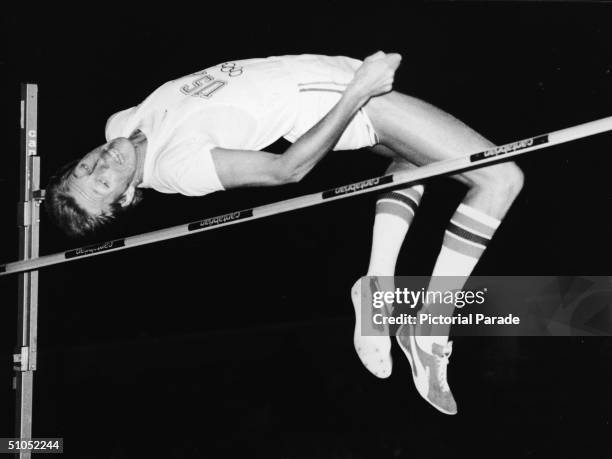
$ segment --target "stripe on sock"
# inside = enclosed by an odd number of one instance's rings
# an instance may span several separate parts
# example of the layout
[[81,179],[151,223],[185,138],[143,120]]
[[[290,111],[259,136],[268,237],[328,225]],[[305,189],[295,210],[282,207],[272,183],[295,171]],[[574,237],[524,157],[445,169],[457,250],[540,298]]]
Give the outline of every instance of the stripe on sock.
[[379,201],[376,206],[376,214],[387,214],[396,216],[404,220],[409,223],[411,222],[414,216],[414,211],[407,206],[401,204],[396,201]]
[[449,249],[473,258],[478,258],[482,255],[500,222],[493,217],[489,216],[478,210],[461,203],[453,216],[445,233],[443,245]]
[[403,194],[414,199],[415,201],[420,202],[420,200],[423,194],[424,190],[424,189],[423,185],[415,185],[411,187],[403,189],[394,190],[395,193]]
[[390,199],[398,201],[403,203],[412,208],[413,212],[417,210],[420,199],[420,196],[415,193],[414,195],[408,195],[410,194],[394,191],[393,192],[387,193],[380,198],[383,199]]
[[475,243],[486,247],[490,239],[481,236],[471,231],[465,229],[455,224],[451,221],[447,227],[447,231],[458,237]]
[[452,223],[465,229],[473,231],[473,232],[489,239],[491,239],[495,232],[497,228],[493,228],[464,214],[457,211],[453,216],[451,220]]
[[420,195],[415,191],[413,191],[409,194],[405,192],[409,190],[401,190],[404,192],[392,192],[384,194],[377,202],[376,209],[376,214],[385,213],[397,216],[410,222],[414,216],[417,209],[420,198]]
[[462,214],[490,227],[496,229],[500,224],[500,220],[481,211],[475,208],[469,206],[462,203],[458,206],[457,212]]
[[451,250],[459,253],[469,257],[478,259],[482,254],[487,246],[484,246],[473,244],[466,240],[455,236],[451,233],[447,231],[444,238],[443,246]]

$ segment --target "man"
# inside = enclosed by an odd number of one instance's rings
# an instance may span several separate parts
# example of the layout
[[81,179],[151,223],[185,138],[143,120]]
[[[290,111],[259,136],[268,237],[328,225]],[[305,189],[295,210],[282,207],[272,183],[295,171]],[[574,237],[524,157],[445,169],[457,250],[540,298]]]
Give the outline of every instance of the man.
[[[453,117],[418,99],[392,91],[393,77],[402,57],[378,52],[361,62],[351,58],[310,55],[274,57],[227,62],[164,84],[139,105],[112,115],[106,124],[106,143],[70,164],[52,178],[47,189],[46,206],[58,225],[72,236],[91,232],[140,200],[140,188],[152,188],[160,192],[197,196],[234,187],[279,185],[301,180],[328,151],[369,147],[392,160],[388,173],[491,148],[493,144]],[[522,186],[522,174],[514,164],[506,163],[459,174],[455,177],[469,188],[449,227],[432,275],[468,276]],[[423,330],[410,328],[401,329],[397,339],[413,367],[413,377],[419,393],[440,411],[454,415],[457,409],[445,376],[452,343],[448,343],[448,329]],[[368,276],[393,276],[398,253],[423,193],[423,185],[416,185],[382,195],[377,204]],[[391,374],[390,336],[362,336],[359,317],[360,281],[351,290],[356,316],[354,344],[362,363],[375,375],[384,379]],[[261,150],[283,136],[293,143],[283,155],[276,155]],[[434,304],[423,306],[438,314],[451,315],[453,311]],[[369,284],[371,289],[381,289],[375,280]],[[434,276],[429,289],[436,289]]]

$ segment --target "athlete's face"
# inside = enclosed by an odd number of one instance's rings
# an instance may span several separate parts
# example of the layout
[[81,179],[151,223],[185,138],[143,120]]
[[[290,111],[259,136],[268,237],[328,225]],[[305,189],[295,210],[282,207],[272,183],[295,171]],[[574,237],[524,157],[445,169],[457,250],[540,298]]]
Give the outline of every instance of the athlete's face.
[[80,206],[92,215],[99,215],[105,213],[111,204],[118,201],[124,206],[129,204],[133,198],[134,190],[133,180],[135,175],[137,163],[135,148],[127,138],[116,138],[86,154],[76,165],[67,178],[67,182],[71,194]]

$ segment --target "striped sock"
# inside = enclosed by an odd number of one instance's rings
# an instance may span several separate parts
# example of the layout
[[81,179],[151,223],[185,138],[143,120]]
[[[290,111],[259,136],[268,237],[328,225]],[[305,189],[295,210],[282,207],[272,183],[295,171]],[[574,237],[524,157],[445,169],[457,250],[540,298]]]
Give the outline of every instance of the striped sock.
[[[451,220],[444,236],[443,245],[435,265],[429,287],[430,291],[448,291],[462,288],[470,275],[494,234],[500,223],[498,219],[488,215],[479,210],[461,203]],[[425,327],[417,328],[417,333],[425,336],[417,336],[418,346],[431,353],[431,345],[435,342],[443,346],[447,344],[450,325],[436,325],[428,331]],[[435,315],[452,316],[454,311],[454,304],[432,304],[424,305],[424,311]],[[453,276],[453,278],[442,278],[438,276]]]
[[[418,185],[412,187],[384,194],[377,200],[372,246],[368,276],[379,276],[375,285],[383,291],[394,291],[393,278],[397,258],[409,226],[414,216],[424,190],[423,186]],[[362,334],[361,280],[357,280],[351,292],[355,315],[354,346],[361,361],[368,370],[379,378],[386,378],[391,374],[392,364],[390,351],[391,345],[388,326],[384,326],[379,335]]]
[[424,189],[423,185],[417,185],[412,187],[395,191],[382,195],[377,202],[373,233],[372,245],[368,275],[373,276],[393,276],[399,252],[408,229],[413,219],[421,199]]

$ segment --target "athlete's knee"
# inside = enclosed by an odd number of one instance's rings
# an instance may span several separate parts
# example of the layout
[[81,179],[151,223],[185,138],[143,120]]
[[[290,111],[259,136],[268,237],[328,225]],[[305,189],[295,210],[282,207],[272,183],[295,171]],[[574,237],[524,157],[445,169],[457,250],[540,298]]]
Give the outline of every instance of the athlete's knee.
[[462,175],[470,188],[478,188],[504,198],[514,199],[520,192],[524,184],[524,175],[520,168],[513,162],[509,162],[486,167],[470,171]]
[[493,172],[494,187],[501,190],[514,197],[519,194],[523,187],[524,183],[524,175],[521,169],[513,162],[512,162],[495,165],[494,167],[498,168]]

